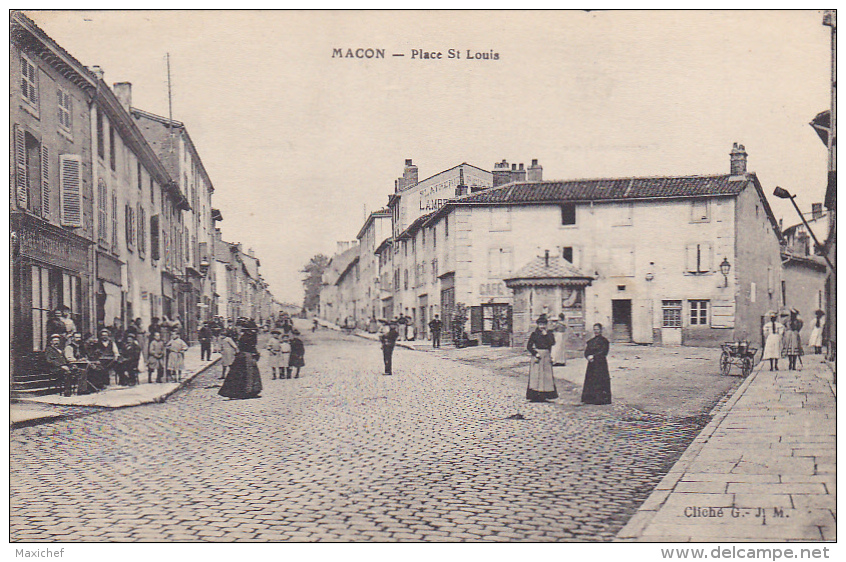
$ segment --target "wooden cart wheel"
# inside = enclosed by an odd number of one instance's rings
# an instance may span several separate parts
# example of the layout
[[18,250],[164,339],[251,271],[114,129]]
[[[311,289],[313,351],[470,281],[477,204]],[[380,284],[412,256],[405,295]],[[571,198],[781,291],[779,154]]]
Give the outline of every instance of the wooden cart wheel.
[[731,357],[727,351],[723,351],[720,358],[720,371],[722,375],[728,375],[731,367]]
[[753,362],[751,357],[744,357],[742,361],[742,376],[747,377],[751,374],[753,367]]

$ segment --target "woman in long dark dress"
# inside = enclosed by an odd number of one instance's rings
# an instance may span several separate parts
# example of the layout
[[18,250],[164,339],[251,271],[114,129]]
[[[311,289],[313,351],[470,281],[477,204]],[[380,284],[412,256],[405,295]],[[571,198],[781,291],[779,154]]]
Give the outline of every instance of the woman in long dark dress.
[[537,329],[530,335],[527,346],[528,351],[534,356],[531,363],[526,398],[533,402],[541,402],[558,397],[553,377],[552,368],[551,349],[555,343],[555,336],[548,329],[548,322],[545,315],[541,315],[537,321]]
[[258,352],[256,348],[257,334],[250,328],[246,328],[239,339],[238,344],[239,349],[220,389],[218,394],[225,397],[236,399],[257,398],[262,390],[262,384],[259,369],[257,364]]
[[602,334],[602,325],[597,323],[593,327],[594,337],[587,342],[584,354],[588,361],[581,399],[582,403],[599,405],[610,404],[612,399],[609,371],[606,358],[610,347],[609,341]]

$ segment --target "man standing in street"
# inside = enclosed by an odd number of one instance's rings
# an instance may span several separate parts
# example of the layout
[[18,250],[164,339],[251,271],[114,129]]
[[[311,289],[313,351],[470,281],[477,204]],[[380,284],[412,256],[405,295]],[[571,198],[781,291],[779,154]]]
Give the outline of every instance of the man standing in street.
[[392,375],[392,356],[396,342],[399,337],[399,335],[396,322],[391,322],[387,331],[379,336],[382,347],[385,369],[384,375]]
[[431,331],[433,348],[440,348],[440,341],[442,326],[442,322],[439,318],[439,314],[435,314],[433,319],[429,323],[429,327]]
[[210,361],[211,357],[211,345],[212,333],[210,328],[208,322],[204,322],[198,333],[198,339],[200,343],[201,351],[201,361]]

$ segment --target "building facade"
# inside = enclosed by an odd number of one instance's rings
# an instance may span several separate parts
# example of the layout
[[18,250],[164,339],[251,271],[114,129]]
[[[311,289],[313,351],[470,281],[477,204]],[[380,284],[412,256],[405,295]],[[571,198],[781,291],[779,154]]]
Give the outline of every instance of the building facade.
[[[401,230],[396,227],[403,194],[400,190],[391,197],[394,238],[379,245],[375,252],[379,263],[383,315],[410,317],[420,335],[427,335],[427,324],[434,314],[441,314],[450,331],[459,303],[469,310],[463,329],[482,344],[524,345],[530,323],[539,313],[565,314],[575,348],[583,343],[592,323],[603,323],[614,341],[650,344],[713,346],[735,339],[760,340],[761,322],[768,311],[782,308],[781,234],[756,174],[747,172],[747,155],[742,145],[732,147],[728,173],[696,176],[544,181],[537,160],[528,169],[502,161],[494,166],[491,188],[470,189],[459,181],[453,195],[432,211],[417,216]],[[574,270],[555,293],[559,301],[535,302],[531,288],[524,291],[526,302],[517,303],[508,281],[548,253]],[[344,294],[335,293],[333,306],[341,309]]]
[[92,247],[95,239],[90,119],[89,104],[96,92],[95,77],[23,15],[13,12],[10,21],[10,223],[12,238],[11,297],[11,374],[26,373],[37,369],[38,355],[46,347],[46,327],[49,313],[61,307],[68,307],[79,330],[93,331],[95,320],[92,314],[94,287]]

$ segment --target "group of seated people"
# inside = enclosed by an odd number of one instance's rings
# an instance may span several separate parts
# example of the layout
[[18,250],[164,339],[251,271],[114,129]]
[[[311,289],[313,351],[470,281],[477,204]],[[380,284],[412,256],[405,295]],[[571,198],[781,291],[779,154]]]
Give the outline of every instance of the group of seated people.
[[138,384],[138,367],[141,349],[136,332],[131,328],[124,332],[122,341],[116,343],[109,328],[100,328],[98,336],[85,341],[80,333],[76,332],[69,336],[58,333],[51,333],[45,355],[45,360],[50,372],[61,388],[65,396],[71,396],[75,386],[78,394],[85,394],[101,390],[110,384],[110,378],[114,374],[117,384],[126,386]]

